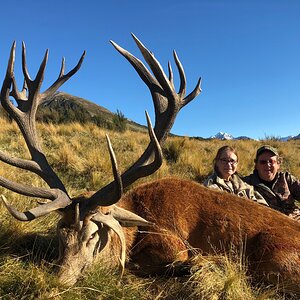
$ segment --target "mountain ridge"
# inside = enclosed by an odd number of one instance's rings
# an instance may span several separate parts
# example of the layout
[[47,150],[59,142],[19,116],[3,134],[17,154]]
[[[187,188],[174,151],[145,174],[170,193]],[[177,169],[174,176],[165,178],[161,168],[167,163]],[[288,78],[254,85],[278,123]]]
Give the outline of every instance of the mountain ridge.
[[78,121],[83,123],[90,122],[94,123],[104,128],[115,129],[115,118],[120,117],[125,122],[127,129],[134,131],[140,131],[145,132],[147,131],[147,127],[128,119],[120,112],[114,113],[107,109],[93,102],[80,97],[74,96],[61,91],[56,93],[50,98],[44,101],[40,106],[37,113],[37,121],[60,123]]
[[[207,139],[211,139],[228,140],[255,140],[255,139],[245,136],[234,137],[234,136],[228,133],[220,131],[214,135],[211,136]],[[289,135],[291,136],[281,137],[274,137],[274,139],[277,139],[281,141],[295,140],[300,139],[300,134],[299,134],[295,136]]]

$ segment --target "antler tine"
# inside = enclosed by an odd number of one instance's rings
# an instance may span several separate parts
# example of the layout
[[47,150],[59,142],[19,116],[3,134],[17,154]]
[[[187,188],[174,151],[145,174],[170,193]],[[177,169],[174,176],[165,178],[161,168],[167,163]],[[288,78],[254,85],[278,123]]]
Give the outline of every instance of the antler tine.
[[4,195],[1,196],[3,202],[8,210],[11,214],[12,216],[21,221],[30,221],[40,217],[48,214],[51,212],[56,211],[62,209],[66,207],[70,204],[70,199],[66,198],[64,194],[59,195],[54,201],[44,204],[24,212],[21,212],[11,205],[8,202]]
[[158,60],[157,60],[152,52],[147,49],[137,37],[133,34],[131,34],[134,40],[142,54],[145,60],[149,66],[153,73],[157,81],[158,81],[162,88],[166,97],[168,98],[170,97],[174,97],[174,90],[170,85],[170,83]]
[[[26,56],[26,48],[24,40],[22,43],[22,69],[25,81],[25,82],[29,83],[27,82],[31,81],[30,75],[29,75],[27,67]],[[46,55],[48,58],[48,52],[46,52],[44,58],[44,62],[45,60]],[[46,59],[47,61],[47,58]]]
[[63,56],[62,60],[60,72],[58,78],[60,78],[64,75],[65,65],[65,59]]
[[26,195],[24,196],[36,197],[46,199],[53,200],[57,198],[57,194],[54,192],[55,190],[24,185],[24,184],[17,183],[0,176],[0,186],[4,187],[19,194]]
[[157,80],[152,75],[148,70],[141,60],[140,60],[134,56],[129,52],[111,40],[110,42],[118,52],[124,56],[130,63],[134,68],[141,78],[150,89],[150,86],[154,86],[158,89],[161,89]]
[[168,62],[169,79],[169,81],[172,86],[172,88],[176,88],[174,87],[174,83],[173,79],[174,81],[172,66],[171,68],[171,64],[172,63]]
[[196,85],[196,86],[192,92],[183,99],[184,100],[183,105],[184,106],[186,105],[201,93],[202,89],[201,88],[201,77],[200,77]]
[[11,85],[13,84],[13,89],[12,93],[17,91],[14,82],[13,83],[14,77],[14,72],[15,54],[16,42],[14,41],[11,48],[6,73],[6,75],[3,82],[1,90],[1,103],[4,109],[11,115],[13,115],[17,113],[17,111],[12,103],[9,98]]
[[38,173],[39,172],[41,172],[41,170],[39,166],[36,162],[29,160],[23,159],[17,158],[19,157],[14,157],[0,150],[0,160],[3,162],[16,167]]
[[184,97],[186,92],[186,78],[185,73],[183,69],[183,67],[179,59],[175,50],[173,52],[173,56],[179,73],[180,79],[180,86],[178,94],[182,97]]
[[116,188],[115,189],[116,198],[119,200],[121,197],[123,193],[123,186],[121,177],[118,169],[116,157],[114,152],[108,135],[106,135],[107,142],[110,156],[111,160],[113,173],[114,177],[115,180],[114,180]]
[[[148,170],[149,169],[155,169],[160,167],[163,161],[163,158],[161,146],[156,136],[151,123],[151,120],[147,111],[145,111],[147,121],[148,133],[150,137],[150,139],[153,144],[154,145],[153,150],[155,154],[155,159],[152,163],[147,165]],[[148,171],[150,172],[148,173],[152,173],[155,171],[153,170],[153,172]]]

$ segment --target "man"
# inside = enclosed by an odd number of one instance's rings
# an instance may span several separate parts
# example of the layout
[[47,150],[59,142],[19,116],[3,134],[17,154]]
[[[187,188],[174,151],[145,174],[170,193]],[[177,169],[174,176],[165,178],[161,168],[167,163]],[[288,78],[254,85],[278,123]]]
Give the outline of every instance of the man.
[[258,192],[263,196],[268,203],[270,207],[275,209],[295,219],[300,219],[300,211],[295,202],[296,200],[300,200],[300,181],[288,172],[283,172],[279,171],[282,160],[276,148],[266,145],[259,148],[256,153],[255,164],[255,168],[252,174],[243,179],[249,184],[253,185]]

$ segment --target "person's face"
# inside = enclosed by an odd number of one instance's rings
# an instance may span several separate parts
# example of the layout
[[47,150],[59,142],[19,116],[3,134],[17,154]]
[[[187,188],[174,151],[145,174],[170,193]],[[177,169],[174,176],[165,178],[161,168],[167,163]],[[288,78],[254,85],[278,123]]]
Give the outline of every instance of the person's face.
[[216,166],[219,173],[219,175],[222,179],[226,179],[227,180],[236,172],[237,168],[238,160],[237,162],[237,157],[233,152],[229,151],[224,151],[220,156],[220,157],[216,162]]
[[274,153],[267,151],[259,155],[256,162],[255,167],[257,171],[260,178],[265,181],[272,181],[275,177],[280,167],[280,163],[277,156]]

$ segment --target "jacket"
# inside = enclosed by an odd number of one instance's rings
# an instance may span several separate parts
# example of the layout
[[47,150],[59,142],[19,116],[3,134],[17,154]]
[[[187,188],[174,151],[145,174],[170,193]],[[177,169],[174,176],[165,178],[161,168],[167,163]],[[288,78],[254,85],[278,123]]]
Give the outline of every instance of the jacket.
[[226,181],[218,176],[216,175],[218,174],[214,173],[206,179],[204,183],[204,185],[210,188],[216,189],[230,193],[238,196],[243,198],[247,198],[255,201],[261,204],[268,206],[267,202],[265,200],[262,195],[261,196],[259,192],[255,191],[254,187],[248,184],[244,181],[241,178],[238,174],[233,174],[230,180]]
[[292,175],[288,172],[278,172],[273,183],[271,188],[265,185],[261,180],[256,170],[251,174],[243,178],[247,183],[253,185],[255,189],[261,194],[271,207],[288,215],[298,208],[295,204],[295,200],[300,200],[300,181],[296,177]]

